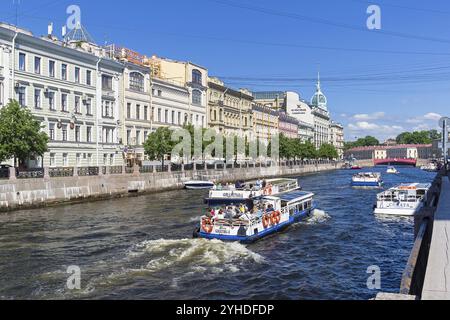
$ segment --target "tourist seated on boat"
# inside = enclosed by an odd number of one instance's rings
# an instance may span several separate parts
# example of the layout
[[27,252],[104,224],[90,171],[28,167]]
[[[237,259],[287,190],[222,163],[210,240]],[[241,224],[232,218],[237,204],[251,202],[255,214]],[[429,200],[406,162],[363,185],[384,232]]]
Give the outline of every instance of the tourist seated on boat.
[[227,189],[230,190],[236,190],[235,185],[234,185],[230,183],[230,184],[227,185]]
[[266,213],[270,213],[269,214],[275,211],[275,210],[272,204],[269,204],[267,208]]
[[262,181],[258,179],[256,182],[255,186],[257,190],[261,190],[262,188],[263,181],[262,183]]
[[245,188],[245,183],[242,181],[237,181],[235,185],[235,187],[237,190],[241,190]]
[[265,189],[267,186],[267,181],[265,180],[263,180],[262,183],[261,187],[262,185],[262,189]]

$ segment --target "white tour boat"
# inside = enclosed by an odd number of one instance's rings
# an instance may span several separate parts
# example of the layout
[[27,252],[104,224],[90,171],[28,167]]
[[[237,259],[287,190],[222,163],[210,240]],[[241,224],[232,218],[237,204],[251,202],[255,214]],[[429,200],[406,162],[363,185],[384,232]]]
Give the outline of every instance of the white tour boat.
[[352,179],[351,183],[352,187],[380,187],[383,185],[383,181],[380,173],[365,172],[363,173],[359,173],[353,176]]
[[267,236],[281,231],[285,229],[296,222],[303,220],[309,217],[315,209],[315,205],[313,201],[313,193],[298,190],[284,193],[275,196],[262,196],[251,200],[249,199],[243,204],[226,205],[221,207],[211,207],[207,215],[201,217],[199,226],[194,231],[194,238],[216,239],[224,241],[238,241],[244,243],[251,243]]
[[210,189],[211,189],[214,187],[214,183],[210,181],[188,181],[184,183],[185,188],[191,190]]
[[377,203],[374,207],[374,214],[391,215],[414,216],[424,205],[427,199],[427,194],[432,184],[416,183],[411,184],[402,184],[398,186],[381,193],[377,197]]
[[395,167],[391,166],[390,165],[387,169],[387,173],[390,174],[399,174],[399,172]]

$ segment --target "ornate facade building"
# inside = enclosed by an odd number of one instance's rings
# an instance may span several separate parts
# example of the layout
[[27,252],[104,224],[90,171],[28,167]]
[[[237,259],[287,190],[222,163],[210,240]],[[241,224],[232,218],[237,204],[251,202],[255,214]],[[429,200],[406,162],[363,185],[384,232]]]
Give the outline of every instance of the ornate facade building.
[[284,135],[289,138],[294,139],[299,138],[299,121],[295,118],[290,116],[283,112],[279,112],[279,133]]
[[253,138],[252,125],[253,125],[252,114],[252,108],[253,98],[250,92],[242,89],[239,91],[226,87],[223,82],[216,78],[209,78],[208,85],[208,123],[210,128],[214,128],[217,132],[227,136],[235,135],[243,138],[245,137],[249,140]]
[[49,150],[42,159],[29,159],[28,166],[74,166],[121,165],[123,161],[119,143],[120,135],[120,111],[121,103],[119,94],[123,71],[122,64],[105,57],[103,49],[97,46],[80,24],[60,41],[53,35],[51,26],[49,26],[49,35],[41,38],[36,37],[29,31],[4,24],[0,24],[0,35],[2,82],[1,104],[5,105],[10,99],[15,99],[24,107],[28,108],[38,120],[40,120],[50,138]]

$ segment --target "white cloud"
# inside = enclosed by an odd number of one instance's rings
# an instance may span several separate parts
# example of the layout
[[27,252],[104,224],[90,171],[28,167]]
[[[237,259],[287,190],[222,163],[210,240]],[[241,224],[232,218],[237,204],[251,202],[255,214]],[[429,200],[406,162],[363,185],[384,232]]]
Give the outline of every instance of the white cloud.
[[355,114],[352,118],[355,120],[359,121],[363,121],[378,120],[384,118],[386,114],[383,112],[375,112],[377,113],[369,114]]
[[427,120],[439,121],[442,117],[442,116],[436,113],[429,113],[425,115],[424,116],[423,118]]

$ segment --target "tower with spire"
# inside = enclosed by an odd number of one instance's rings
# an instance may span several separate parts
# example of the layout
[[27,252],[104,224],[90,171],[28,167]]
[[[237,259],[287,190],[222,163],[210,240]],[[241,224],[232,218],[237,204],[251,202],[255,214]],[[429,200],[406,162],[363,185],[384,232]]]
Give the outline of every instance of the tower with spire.
[[318,78],[316,88],[316,92],[313,96],[311,100],[311,104],[312,106],[320,108],[327,111],[327,100],[326,96],[322,93],[321,88],[320,76],[320,72],[318,72]]

